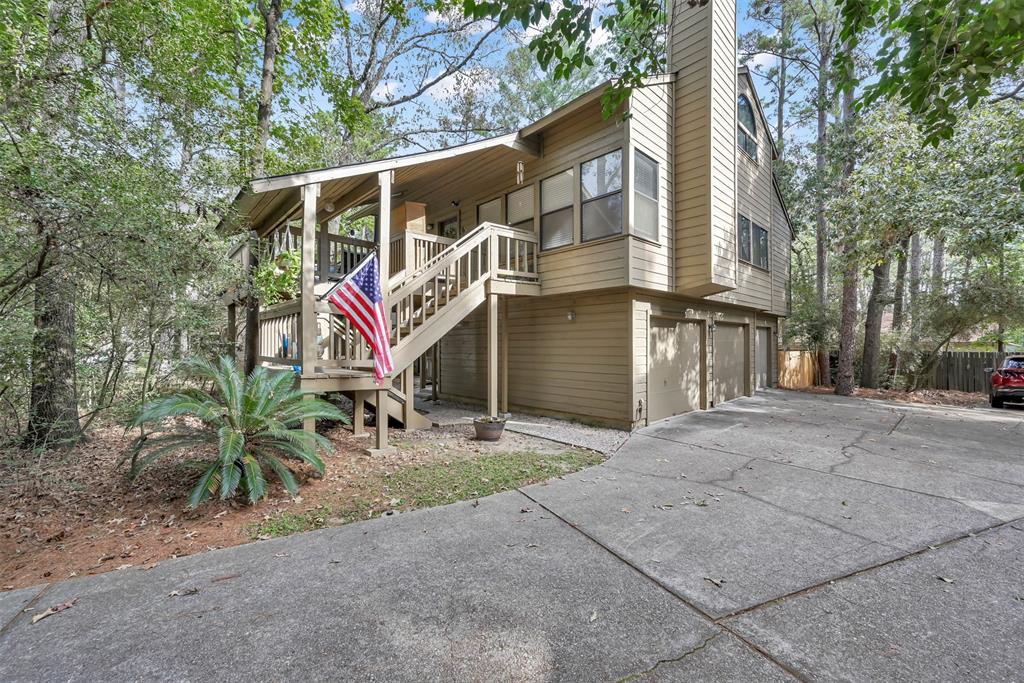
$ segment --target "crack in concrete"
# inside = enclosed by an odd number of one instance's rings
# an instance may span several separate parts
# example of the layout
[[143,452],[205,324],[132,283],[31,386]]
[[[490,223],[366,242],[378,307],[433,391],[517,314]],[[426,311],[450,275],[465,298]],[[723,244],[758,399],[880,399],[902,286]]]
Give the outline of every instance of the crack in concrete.
[[704,649],[715,639],[723,635],[723,631],[720,630],[705,638],[701,643],[695,647],[674,658],[662,659],[658,660],[654,665],[642,671],[628,675],[618,680],[618,683],[626,683],[638,680],[653,673],[661,666],[680,662],[698,652]]
[[[863,483],[875,485],[912,494],[920,495],[940,500],[958,504],[981,514],[985,513],[966,506],[960,500],[920,490],[910,489],[892,484],[869,479],[865,479],[838,472],[829,473],[825,470],[789,462],[784,462],[755,457],[756,460],[794,468],[825,475],[833,476]],[[717,452],[740,457],[750,457],[749,455],[725,449],[687,442],[676,441],[662,437],[651,437],[682,445],[704,449],[711,452]],[[1020,488],[1024,488],[1015,484],[1007,484]],[[922,465],[926,467],[935,467],[926,464]],[[990,515],[985,515],[991,518],[996,519]]]

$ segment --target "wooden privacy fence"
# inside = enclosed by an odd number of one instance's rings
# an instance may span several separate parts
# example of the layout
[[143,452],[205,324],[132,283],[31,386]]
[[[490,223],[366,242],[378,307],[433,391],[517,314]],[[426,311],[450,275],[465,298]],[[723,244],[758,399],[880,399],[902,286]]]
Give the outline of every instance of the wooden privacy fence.
[[779,387],[793,389],[803,389],[814,385],[817,367],[814,352],[803,350],[780,350],[778,353]]
[[989,386],[989,376],[984,369],[998,367],[1004,354],[996,352],[964,351],[948,351],[941,354],[935,369],[932,380],[932,388],[970,392],[988,392]]

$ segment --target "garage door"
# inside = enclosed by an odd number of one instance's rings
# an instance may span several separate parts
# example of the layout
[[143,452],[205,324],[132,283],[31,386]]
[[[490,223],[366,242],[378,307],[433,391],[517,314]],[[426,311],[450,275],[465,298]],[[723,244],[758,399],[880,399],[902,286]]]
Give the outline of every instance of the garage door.
[[701,360],[702,347],[700,323],[652,318],[648,364],[648,421],[653,421],[700,408]]
[[757,388],[764,388],[769,386],[770,382],[771,354],[772,350],[771,339],[771,329],[766,327],[757,327],[756,348],[756,361],[755,365],[756,385]]
[[746,358],[747,349],[746,338],[746,330],[744,326],[718,323],[714,331],[714,401],[716,405],[745,394],[746,383],[745,379],[747,363]]

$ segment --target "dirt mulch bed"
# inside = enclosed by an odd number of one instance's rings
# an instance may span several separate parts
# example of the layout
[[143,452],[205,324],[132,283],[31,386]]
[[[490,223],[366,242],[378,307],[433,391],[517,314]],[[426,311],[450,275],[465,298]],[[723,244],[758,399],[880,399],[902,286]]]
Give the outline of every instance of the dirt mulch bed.
[[507,432],[498,444],[473,441],[472,426],[459,426],[414,433],[392,432],[395,453],[371,457],[363,452],[373,438],[354,438],[343,427],[325,431],[337,450],[325,459],[326,471],[322,478],[311,468],[293,465],[300,481],[300,495],[294,499],[270,476],[270,497],[251,507],[242,500],[229,501],[212,500],[196,510],[186,510],[187,495],[197,476],[195,462],[205,454],[190,452],[166,456],[144,471],[133,486],[126,485],[123,468],[114,466],[131,441],[120,429],[100,429],[71,450],[33,454],[15,450],[0,451],[0,591],[68,578],[117,570],[134,571],[149,569],[162,560],[253,541],[272,520],[301,518],[316,511],[349,511],[351,515],[319,520],[315,526],[329,526],[386,513],[393,508],[409,507],[391,497],[385,477],[421,465],[517,451],[560,454],[567,449],[552,442]]
[[[986,394],[946,390],[924,389],[912,392],[898,390],[857,388],[853,394],[858,397],[872,399],[930,405],[944,405],[960,407],[975,407],[987,405],[987,398]],[[829,387],[812,387],[800,390],[808,393],[827,394],[833,394],[833,389]]]

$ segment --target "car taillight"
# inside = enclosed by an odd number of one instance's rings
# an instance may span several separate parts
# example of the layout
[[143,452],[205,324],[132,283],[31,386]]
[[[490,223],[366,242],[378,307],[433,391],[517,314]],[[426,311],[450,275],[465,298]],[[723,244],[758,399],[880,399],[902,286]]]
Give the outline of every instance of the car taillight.
[[995,385],[1001,385],[1003,382],[1003,377],[999,371],[994,371],[992,375],[992,383]]

